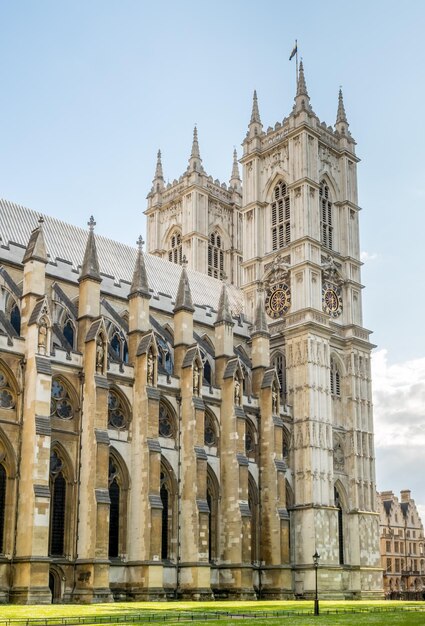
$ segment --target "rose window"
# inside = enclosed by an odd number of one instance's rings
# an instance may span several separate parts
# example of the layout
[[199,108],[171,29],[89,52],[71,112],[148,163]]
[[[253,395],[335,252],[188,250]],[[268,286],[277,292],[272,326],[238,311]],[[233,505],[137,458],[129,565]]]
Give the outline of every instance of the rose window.
[[108,427],[116,429],[121,430],[126,428],[128,423],[126,416],[126,412],[123,403],[118,394],[113,391],[110,391],[108,401]]
[[61,419],[72,419],[74,415],[74,411],[68,391],[65,385],[59,379],[53,379],[51,393],[51,416],[58,417]]

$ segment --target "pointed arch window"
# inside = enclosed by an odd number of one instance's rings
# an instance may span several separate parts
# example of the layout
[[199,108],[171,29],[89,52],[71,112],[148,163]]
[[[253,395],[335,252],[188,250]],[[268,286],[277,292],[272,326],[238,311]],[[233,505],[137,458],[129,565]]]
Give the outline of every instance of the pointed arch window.
[[282,403],[285,403],[286,393],[286,365],[285,358],[283,354],[279,352],[274,357],[272,362],[277,374],[279,382],[280,391],[280,395]]
[[4,554],[4,543],[5,523],[6,495],[6,491],[7,477],[6,470],[3,464],[0,464],[0,554]]
[[339,562],[342,566],[344,563],[344,546],[343,523],[343,514],[341,501],[340,496],[338,490],[334,487],[334,493],[335,505],[338,510],[338,542]]
[[215,420],[211,414],[206,410],[204,421],[204,445],[211,447],[217,447],[218,443],[217,429],[216,428]]
[[55,377],[52,381],[51,392],[51,406],[50,411],[51,417],[57,417],[61,419],[68,420],[72,419],[75,413],[69,392],[66,386],[61,379]]
[[128,345],[126,340],[122,332],[117,329],[113,334],[109,346],[109,352],[112,360],[117,362],[128,363]]
[[165,403],[161,402],[159,406],[159,436],[167,438],[175,438],[176,434],[176,421],[174,416],[172,412]]
[[330,388],[332,396],[341,396],[341,378],[339,370],[337,365],[334,359],[331,359],[330,376]]
[[56,450],[53,450],[50,458],[50,485],[51,499],[50,522],[50,532],[49,553],[53,556],[64,556],[65,524],[66,500],[66,482],[63,471],[63,463]]
[[256,456],[256,438],[254,429],[252,424],[250,420],[246,420],[245,441],[245,453],[248,458],[255,460]]
[[248,483],[248,503],[251,515],[251,562],[255,563],[259,561],[259,538],[258,534],[259,522],[259,505],[258,490],[253,478],[249,474]]
[[180,231],[174,231],[171,236],[169,240],[169,244],[168,261],[178,264],[182,264],[182,239]]
[[12,326],[16,332],[18,336],[20,335],[21,325],[21,316],[19,308],[17,304],[14,304],[11,309],[10,314],[10,322]]
[[216,561],[219,557],[218,536],[219,538],[218,527],[218,519],[219,517],[218,512],[219,498],[218,485],[217,481],[210,471],[208,469],[207,478],[207,501],[209,509],[208,526],[208,549],[209,561]]
[[110,508],[109,537],[109,549],[108,553],[109,557],[116,558],[119,556],[119,541],[120,519],[120,486],[118,482],[118,468],[111,456],[109,459],[109,473],[108,482],[109,486]]
[[75,328],[74,324],[69,317],[67,319],[63,327],[63,335],[64,335],[72,350],[74,349],[75,345]]
[[332,250],[333,248],[333,235],[332,202],[331,203],[329,188],[323,180],[320,185],[319,193],[321,217],[321,241],[324,246]]
[[128,410],[126,406],[120,395],[114,390],[110,390],[108,398],[108,428],[119,430],[123,430],[128,428],[129,420]]
[[289,244],[291,239],[291,235],[290,231],[291,227],[290,218],[290,197],[286,184],[281,181],[275,187],[273,193],[273,200],[271,206],[272,238],[272,249],[277,250]]
[[164,560],[171,560],[173,557],[173,540],[175,516],[175,498],[174,496],[175,492],[174,487],[175,481],[172,480],[170,473],[163,463],[161,464],[160,485],[160,495],[162,506],[161,550],[161,558]]
[[208,246],[208,275],[218,279],[222,279],[224,274],[224,254],[222,237],[219,232],[216,231],[211,233]]
[[7,378],[5,374],[0,371],[0,408],[7,409],[13,409],[15,405],[15,395]]

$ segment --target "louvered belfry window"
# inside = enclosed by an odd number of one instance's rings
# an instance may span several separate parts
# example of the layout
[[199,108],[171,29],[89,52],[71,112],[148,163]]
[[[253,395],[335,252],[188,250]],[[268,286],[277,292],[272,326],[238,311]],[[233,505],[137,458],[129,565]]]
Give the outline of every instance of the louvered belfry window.
[[321,215],[321,240],[323,245],[329,249],[333,249],[333,234],[332,211],[332,205],[328,186],[322,181],[319,192]]
[[223,243],[221,235],[216,232],[211,233],[208,248],[208,275],[216,278],[221,279],[223,275],[224,269],[224,258]]
[[341,396],[341,388],[340,373],[336,364],[334,360],[331,358],[330,378],[330,382],[331,394],[337,396]]
[[182,244],[181,233],[177,231],[174,231],[170,239],[170,249],[168,253],[168,260],[173,263],[180,264],[182,263]]
[[6,494],[6,472],[4,466],[0,464],[0,554],[4,554],[4,536],[5,516]]
[[272,212],[272,249],[277,250],[289,244],[291,239],[290,226],[290,201],[289,192],[285,183],[281,182],[275,186],[273,194],[273,201],[271,206]]

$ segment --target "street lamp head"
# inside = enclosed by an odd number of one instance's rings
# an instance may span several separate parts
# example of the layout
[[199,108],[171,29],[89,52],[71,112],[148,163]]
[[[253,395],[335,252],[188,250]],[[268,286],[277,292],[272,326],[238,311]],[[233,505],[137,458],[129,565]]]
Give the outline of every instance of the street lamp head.
[[313,560],[315,565],[317,566],[320,558],[320,556],[317,551],[317,549],[315,553],[313,556]]

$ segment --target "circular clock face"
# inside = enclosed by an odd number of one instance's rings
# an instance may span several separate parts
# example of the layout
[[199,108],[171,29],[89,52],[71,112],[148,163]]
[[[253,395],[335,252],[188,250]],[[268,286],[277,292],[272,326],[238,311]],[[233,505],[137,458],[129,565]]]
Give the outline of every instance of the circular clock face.
[[336,317],[340,315],[342,311],[342,301],[339,288],[333,285],[329,284],[324,284],[322,292],[322,300],[323,308],[324,312],[328,314],[333,317]]
[[280,284],[276,284],[268,290],[265,304],[267,313],[271,318],[276,319],[282,316],[289,309],[291,301],[291,294],[289,286],[284,283]]

